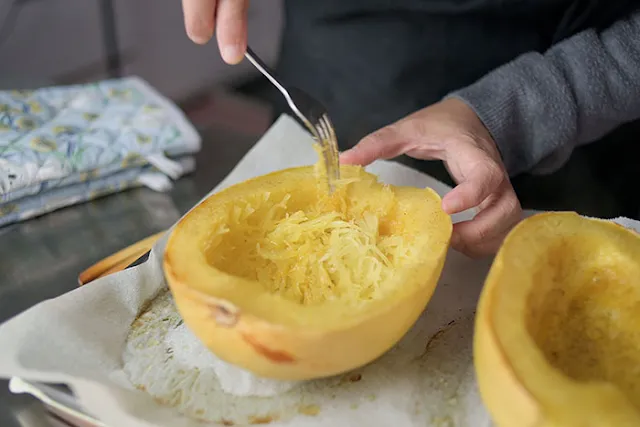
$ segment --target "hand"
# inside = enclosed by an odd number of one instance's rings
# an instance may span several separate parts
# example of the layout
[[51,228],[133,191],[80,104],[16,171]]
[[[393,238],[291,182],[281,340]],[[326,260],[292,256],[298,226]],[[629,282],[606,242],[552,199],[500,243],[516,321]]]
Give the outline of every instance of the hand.
[[454,248],[472,257],[488,255],[495,252],[508,232],[521,218],[522,210],[496,146],[487,129],[469,106],[457,99],[447,99],[412,114],[367,136],[351,149],[341,154],[341,163],[367,165],[378,159],[388,159],[403,154],[419,159],[436,159],[444,161],[446,167],[458,185],[442,198],[443,210],[451,215],[476,207],[478,212],[473,219],[455,224],[451,243]]
[[230,64],[236,64],[242,61],[247,45],[247,20],[248,0],[182,0],[185,24],[188,37],[197,44],[205,44],[212,38],[215,29],[219,47],[223,60]]

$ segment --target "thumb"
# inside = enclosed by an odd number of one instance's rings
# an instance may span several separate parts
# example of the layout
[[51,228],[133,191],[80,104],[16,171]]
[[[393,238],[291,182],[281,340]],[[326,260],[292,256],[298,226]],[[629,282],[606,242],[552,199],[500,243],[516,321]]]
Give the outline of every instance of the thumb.
[[366,166],[379,159],[388,159],[393,158],[405,153],[409,150],[407,142],[402,133],[398,131],[396,125],[390,125],[379,130],[365,137],[354,147],[341,153],[340,158],[340,162],[344,164],[354,164]]

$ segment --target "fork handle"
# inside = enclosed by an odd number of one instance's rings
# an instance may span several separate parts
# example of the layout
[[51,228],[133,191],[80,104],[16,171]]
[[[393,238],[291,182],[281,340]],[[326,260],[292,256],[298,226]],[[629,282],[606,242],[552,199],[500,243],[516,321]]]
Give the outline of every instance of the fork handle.
[[280,84],[275,76],[275,72],[259,57],[254,52],[248,45],[244,56],[273,84],[286,98],[290,98],[289,97],[288,91]]
[[320,141],[320,137],[314,127],[299,109],[292,99],[291,95],[287,89],[279,82],[274,71],[271,70],[248,45],[244,56],[282,93],[290,108],[298,118],[307,128],[311,134],[316,140]]

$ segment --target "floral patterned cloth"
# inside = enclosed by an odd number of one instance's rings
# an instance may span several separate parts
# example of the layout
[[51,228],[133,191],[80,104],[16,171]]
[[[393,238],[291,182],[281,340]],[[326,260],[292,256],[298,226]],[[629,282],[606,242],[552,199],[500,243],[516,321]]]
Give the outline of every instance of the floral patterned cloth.
[[134,186],[145,185],[160,191],[170,188],[170,178],[175,179],[193,169],[193,160],[187,158],[200,149],[201,138],[179,109],[137,76],[83,85],[45,88],[31,91],[0,91],[0,226],[25,219],[66,206]]

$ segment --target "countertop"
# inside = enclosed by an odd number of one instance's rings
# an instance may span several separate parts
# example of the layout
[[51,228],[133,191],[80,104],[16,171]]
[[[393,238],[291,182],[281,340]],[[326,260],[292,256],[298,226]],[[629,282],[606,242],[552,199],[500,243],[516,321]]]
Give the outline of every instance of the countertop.
[[[196,155],[197,168],[195,172],[177,181],[169,193],[159,193],[143,188],[127,191],[90,202],[66,208],[22,223],[0,228],[0,323],[46,299],[53,298],[76,288],[79,273],[101,259],[148,236],[168,228],[227,175],[270,125],[271,107],[234,95],[224,94],[186,111],[203,137],[202,151]],[[513,181],[524,207],[535,209],[571,209],[587,215],[610,217],[621,215],[639,218],[638,199],[619,185],[623,197],[615,198],[616,183],[611,183],[599,176],[590,158],[599,158],[598,154],[589,157],[584,150],[576,150],[569,164],[556,174],[546,177],[521,176]],[[48,427],[65,425],[46,416],[41,403],[27,396],[15,396],[8,391],[7,382],[0,380],[0,427]],[[443,167],[432,162],[422,171],[451,184]],[[637,168],[628,173],[628,179],[620,172],[620,181],[636,185],[638,173]],[[412,159],[402,159],[408,166],[418,167]]]
[[[224,178],[269,126],[269,113],[266,108],[227,96],[213,108],[201,109],[195,113],[196,125],[203,139],[202,149],[196,157],[197,166],[195,172],[175,182],[172,190],[167,193],[160,193],[144,188],[135,189],[112,195],[90,202],[62,209],[21,223],[0,228],[0,323],[44,300],[58,296],[77,287],[77,276],[81,271],[105,257],[150,235],[166,229]],[[0,427],[38,427],[64,425],[47,417],[42,405],[32,397],[12,395],[8,390],[8,381],[0,380]]]

